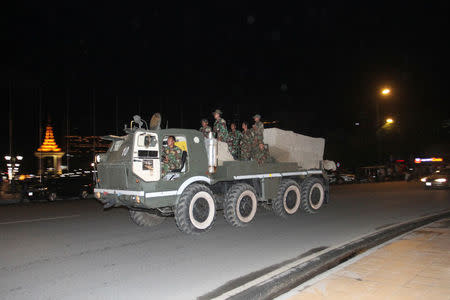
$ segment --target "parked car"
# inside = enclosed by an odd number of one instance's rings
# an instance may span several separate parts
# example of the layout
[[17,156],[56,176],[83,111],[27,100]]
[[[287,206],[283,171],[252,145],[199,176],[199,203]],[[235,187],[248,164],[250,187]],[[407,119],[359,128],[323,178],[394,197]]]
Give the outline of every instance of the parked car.
[[92,174],[83,174],[69,173],[61,176],[44,178],[41,183],[38,179],[24,183],[22,193],[23,197],[32,200],[46,199],[50,201],[54,201],[58,198],[77,197],[84,199],[93,193],[93,186],[94,184]]
[[425,188],[448,188],[450,187],[449,183],[450,177],[450,169],[446,167],[446,169],[439,170],[432,174],[428,176],[421,178],[420,181],[424,183]]
[[351,172],[344,170],[339,170],[335,171],[332,171],[327,174],[329,179],[329,182],[332,184],[356,183],[356,175]]

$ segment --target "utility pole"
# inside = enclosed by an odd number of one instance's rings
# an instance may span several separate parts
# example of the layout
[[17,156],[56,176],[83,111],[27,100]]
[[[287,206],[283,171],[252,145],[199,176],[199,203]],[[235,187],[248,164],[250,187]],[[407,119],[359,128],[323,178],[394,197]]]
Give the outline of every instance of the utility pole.
[[9,86],[9,156],[13,157],[12,156],[12,147],[13,136],[13,132],[12,109],[12,82],[10,79]]
[[96,131],[95,124],[95,113],[96,91],[94,87],[93,92],[93,100],[92,115],[93,139],[93,161],[95,161],[96,145],[96,140],[95,135]]
[[118,96],[116,96],[115,103],[115,133],[117,137],[118,134]]
[[70,169],[69,162],[70,164],[70,152],[69,145],[70,127],[69,116],[70,116],[69,112],[70,108],[70,89],[68,88],[66,92],[66,163],[67,171],[71,170]]
[[[40,83],[39,90],[39,146],[42,145],[42,87]],[[40,151],[39,166],[39,179],[41,183],[42,181],[42,170],[43,172],[42,164],[42,151]]]

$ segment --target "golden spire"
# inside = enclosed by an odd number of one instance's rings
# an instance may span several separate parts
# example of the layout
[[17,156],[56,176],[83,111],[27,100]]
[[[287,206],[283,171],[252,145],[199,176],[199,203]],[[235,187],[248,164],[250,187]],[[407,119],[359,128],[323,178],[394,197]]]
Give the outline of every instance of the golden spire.
[[45,138],[43,144],[36,150],[39,152],[60,152],[61,150],[56,143],[54,139],[53,131],[51,126],[48,125],[46,128]]

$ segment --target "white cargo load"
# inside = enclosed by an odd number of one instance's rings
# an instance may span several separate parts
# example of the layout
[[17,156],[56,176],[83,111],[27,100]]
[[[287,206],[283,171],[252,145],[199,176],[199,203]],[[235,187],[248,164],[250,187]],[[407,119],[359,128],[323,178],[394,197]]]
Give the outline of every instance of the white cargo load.
[[320,163],[323,159],[325,142],[325,138],[315,138],[299,134],[292,131],[287,131],[276,128],[270,128],[268,129],[264,129],[264,143],[268,144],[270,155],[279,162],[295,162],[303,169],[314,169],[320,168]]
[[224,142],[218,141],[217,140],[218,150],[218,165],[221,166],[222,166],[224,161],[234,161],[234,159],[230,152],[229,151],[228,144]]

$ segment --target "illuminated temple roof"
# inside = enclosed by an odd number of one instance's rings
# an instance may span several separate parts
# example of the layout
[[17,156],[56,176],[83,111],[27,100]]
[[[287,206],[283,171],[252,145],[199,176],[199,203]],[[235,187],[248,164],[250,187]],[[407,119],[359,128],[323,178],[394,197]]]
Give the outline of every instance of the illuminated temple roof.
[[43,144],[36,150],[39,152],[60,152],[61,150],[61,148],[59,148],[54,139],[53,131],[51,126],[48,125],[46,128],[45,138]]

